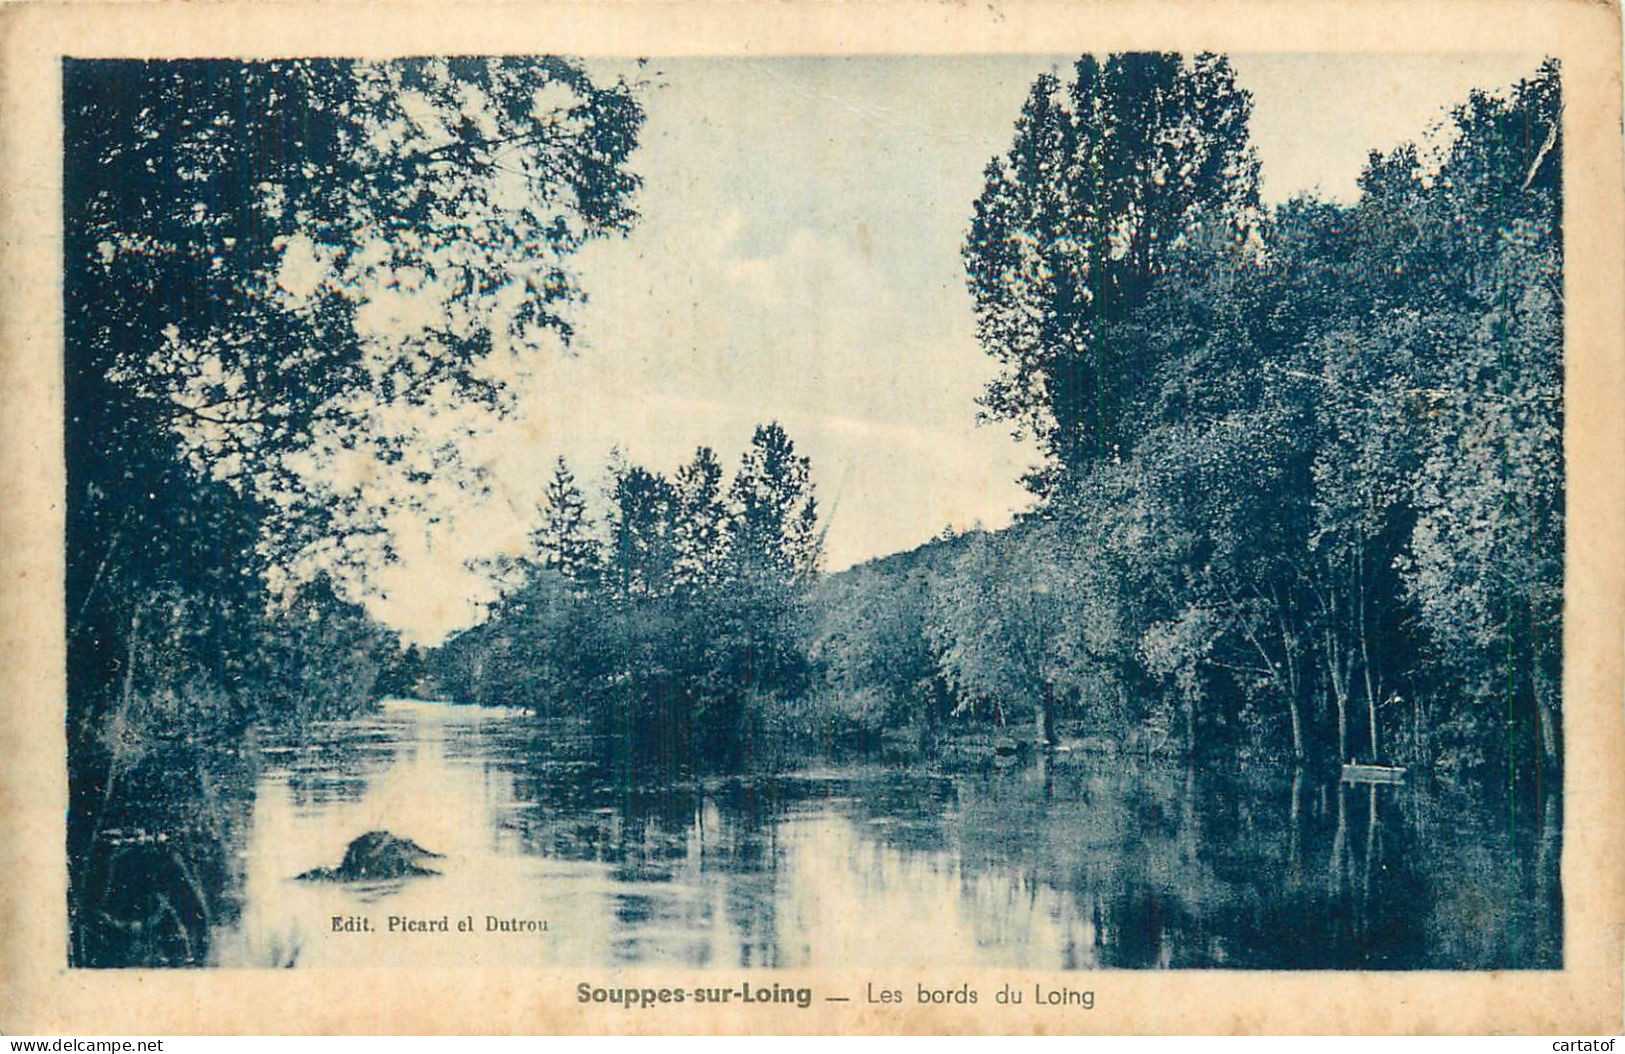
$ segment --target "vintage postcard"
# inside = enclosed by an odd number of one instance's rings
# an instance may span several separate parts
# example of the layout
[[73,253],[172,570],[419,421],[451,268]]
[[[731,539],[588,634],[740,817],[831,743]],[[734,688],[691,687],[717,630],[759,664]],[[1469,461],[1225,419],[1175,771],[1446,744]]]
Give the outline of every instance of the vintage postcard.
[[18,4],[0,12],[3,538],[0,1028],[8,1032],[1619,1032],[1622,1001],[1622,454],[1620,20],[1615,4],[1485,1],[1436,3],[804,4]]

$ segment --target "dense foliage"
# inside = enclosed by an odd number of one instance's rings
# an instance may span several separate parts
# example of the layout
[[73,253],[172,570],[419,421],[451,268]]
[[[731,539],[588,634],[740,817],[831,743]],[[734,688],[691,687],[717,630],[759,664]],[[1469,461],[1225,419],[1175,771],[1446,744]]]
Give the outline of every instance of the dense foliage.
[[[1371,155],[1352,205],[1305,197],[1265,210],[1248,133],[1251,102],[1223,57],[1138,54],[1080,58],[1070,79],[1039,77],[971,213],[962,255],[980,343],[997,366],[980,411],[1036,442],[1031,508],[1003,531],[970,530],[830,576],[819,571],[824,529],[808,462],[777,423],[758,427],[731,477],[709,447],[669,475],[613,457],[601,493],[588,496],[562,458],[538,487],[530,551],[490,568],[504,593],[482,622],[435,649],[406,649],[362,610],[369,570],[393,558],[392,522],[480,479],[459,455],[460,411],[507,412],[512,360],[568,345],[578,290],[570,258],[585,242],[629,229],[638,181],[627,164],[643,119],[634,86],[600,84],[565,59],[233,62],[68,62],[64,93],[69,731],[75,962],[196,961],[202,924],[170,927],[172,946],[131,950],[115,934],[158,932],[108,899],[121,858],[218,870],[230,865],[210,816],[149,817],[157,802],[207,808],[253,722],[304,721],[399,692],[520,706],[589,723],[643,772],[771,764],[789,747],[831,750],[1025,737],[1118,750],[1331,764],[1357,757],[1490,778],[1514,790],[1560,779],[1563,581],[1561,96],[1555,62],[1502,96],[1476,92],[1451,113],[1434,145]],[[158,848],[147,828],[183,833]]]
[[[1533,779],[1557,779],[1563,546],[1560,96],[1554,63],[1504,97],[1475,93],[1453,112],[1436,157],[1409,146],[1369,159],[1358,202],[1346,207],[1306,198],[1260,213],[1246,138],[1247,101],[1219,57],[1119,56],[1080,60],[1071,86],[1040,78],[1022,114],[1009,155],[992,164],[964,251],[984,346],[1005,368],[986,390],[987,411],[1038,437],[1046,459],[1029,480],[1040,502],[1026,523],[975,540],[927,585],[897,575],[891,595],[920,609],[923,624],[896,661],[908,668],[929,651],[966,712],[995,707],[1000,717],[1034,716],[1042,738],[1054,738],[1054,707],[1121,742],[1305,758],[1398,760]],[[1151,114],[1125,136],[1121,114]]]
[[1550,63],[1504,97],[1477,92],[1452,112],[1430,154],[1410,145],[1370,158],[1351,206],[1303,197],[1263,210],[1247,126],[1251,104],[1223,57],[1138,54],[1080,59],[1069,84],[1047,75],[1034,83],[1007,154],[989,164],[963,251],[981,343],[1001,368],[982,397],[984,415],[1035,439],[1043,460],[1027,477],[1036,505],[1007,530],[959,535],[816,580],[803,543],[817,528],[801,470],[761,433],[725,500],[708,450],[671,480],[626,466],[616,469],[603,539],[583,548],[584,505],[562,474],[552,482],[530,585],[446,653],[477,674],[446,682],[451,693],[617,718],[691,764],[740,762],[763,744],[748,714],[779,714],[778,731],[825,747],[1025,724],[1045,744],[1071,733],[1100,748],[1332,763],[1358,758],[1531,783],[1559,778],[1563,540],[1560,114],[1557,67]]
[[672,766],[734,765],[768,750],[783,730],[775,724],[808,687],[809,667],[803,644],[807,589],[816,576],[822,540],[807,458],[798,455],[781,425],[759,426],[727,489],[716,452],[704,446],[671,478],[615,458],[609,468],[602,525],[593,522],[572,471],[560,458],[544,490],[532,551],[512,570],[518,583],[486,621],[437,649],[422,674],[435,690],[475,702],[532,706],[545,714],[586,716],[640,761]]
[[87,939],[87,925],[123,926],[100,903],[99,863],[126,850],[108,833],[118,815],[123,838],[144,838],[131,781],[166,742],[182,772],[167,777],[179,801],[214,745],[231,753],[251,721],[293,719],[369,703],[375,674],[397,645],[357,604],[368,570],[392,558],[391,514],[410,507],[432,515],[437,482],[468,482],[447,412],[470,405],[501,413],[509,404],[489,362],[555,347],[570,337],[569,305],[579,299],[568,257],[586,241],[627,229],[637,180],[626,165],[643,117],[632,86],[595,84],[577,63],[544,59],[236,62],[69,61],[64,65],[68,716],[76,961],[95,962],[111,944]]

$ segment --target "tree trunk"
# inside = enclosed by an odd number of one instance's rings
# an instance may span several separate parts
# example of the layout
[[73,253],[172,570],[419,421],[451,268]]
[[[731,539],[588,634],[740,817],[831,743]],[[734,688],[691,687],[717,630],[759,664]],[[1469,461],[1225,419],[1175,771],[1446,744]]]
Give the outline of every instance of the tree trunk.
[[1431,763],[1431,749],[1423,742],[1423,726],[1420,701],[1413,691],[1411,703],[1413,722],[1412,734],[1413,738],[1412,749],[1414,754],[1413,761],[1420,763]]
[[[1301,709],[1301,689],[1298,664],[1298,652],[1295,635],[1288,626],[1287,616],[1272,585],[1271,596],[1275,603],[1275,610],[1282,641],[1284,674],[1288,708],[1291,721],[1293,752],[1295,760],[1301,761],[1306,757]],[[1267,665],[1273,666],[1269,656],[1260,649]]]
[[1347,747],[1347,701],[1342,691],[1334,687],[1334,698],[1337,708],[1338,738],[1338,759],[1340,763],[1351,760]]
[[1036,708],[1036,730],[1038,743],[1042,746],[1053,746],[1057,741],[1054,724],[1054,699],[1052,686],[1045,684],[1041,697]]
[[1337,710],[1338,756],[1339,763],[1351,760],[1348,753],[1347,686],[1339,664],[1337,648],[1333,632],[1328,628],[1325,634],[1326,657],[1330,686]]
[[1379,689],[1373,678],[1372,665],[1369,656],[1363,550],[1362,546],[1359,568],[1360,578],[1358,585],[1359,615],[1357,627],[1359,638],[1362,670],[1368,710],[1370,756],[1373,763],[1377,763],[1380,759],[1378,708]]

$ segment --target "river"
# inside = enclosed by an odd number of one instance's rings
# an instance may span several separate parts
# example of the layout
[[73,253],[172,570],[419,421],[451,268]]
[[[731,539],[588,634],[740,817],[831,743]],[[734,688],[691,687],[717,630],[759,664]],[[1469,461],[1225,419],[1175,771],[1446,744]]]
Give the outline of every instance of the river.
[[[867,763],[764,776],[667,780],[644,786],[614,777],[588,739],[511,710],[394,700],[361,717],[320,724],[300,737],[261,738],[241,822],[233,827],[225,902],[208,926],[209,965],[318,967],[390,963],[730,967],[1000,966],[1037,969],[1166,968],[1504,969],[1561,966],[1560,826],[1555,802],[1519,813],[1468,792],[1430,785],[1342,786],[1285,767],[1243,776],[1142,759],[1078,753],[973,764],[953,773]],[[339,862],[351,838],[384,828],[443,855],[425,863],[441,873],[380,884],[298,881],[294,875]],[[444,918],[450,932],[387,932],[390,916],[429,926]],[[373,932],[335,931],[335,921],[364,920]]]

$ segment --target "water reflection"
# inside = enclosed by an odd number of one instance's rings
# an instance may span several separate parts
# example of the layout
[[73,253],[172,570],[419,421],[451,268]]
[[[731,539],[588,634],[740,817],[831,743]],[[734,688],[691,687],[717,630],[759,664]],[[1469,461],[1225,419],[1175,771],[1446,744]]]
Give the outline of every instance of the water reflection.
[[[1521,823],[1465,791],[1406,786],[1339,786],[1287,769],[1251,778],[1135,759],[1076,754],[938,773],[877,766],[805,771],[785,776],[638,783],[603,760],[595,742],[505,711],[398,702],[369,717],[317,728],[298,741],[265,745],[230,860],[214,881],[233,890],[213,898],[241,906],[208,917],[208,961],[232,966],[465,963],[802,967],[972,965],[1042,968],[1544,968],[1561,966],[1560,823],[1555,796]],[[440,876],[367,886],[292,881],[291,876],[338,860],[352,837],[387,828],[444,854]],[[367,916],[380,928],[389,917],[544,920],[547,932],[460,935],[332,932],[332,919]]]
[[186,741],[154,739],[146,743],[137,757],[115,769],[86,840],[93,849],[74,864],[69,904],[73,963],[92,967],[205,965],[212,960],[211,932],[235,925],[241,908],[241,851],[254,783],[256,750],[202,749]]

